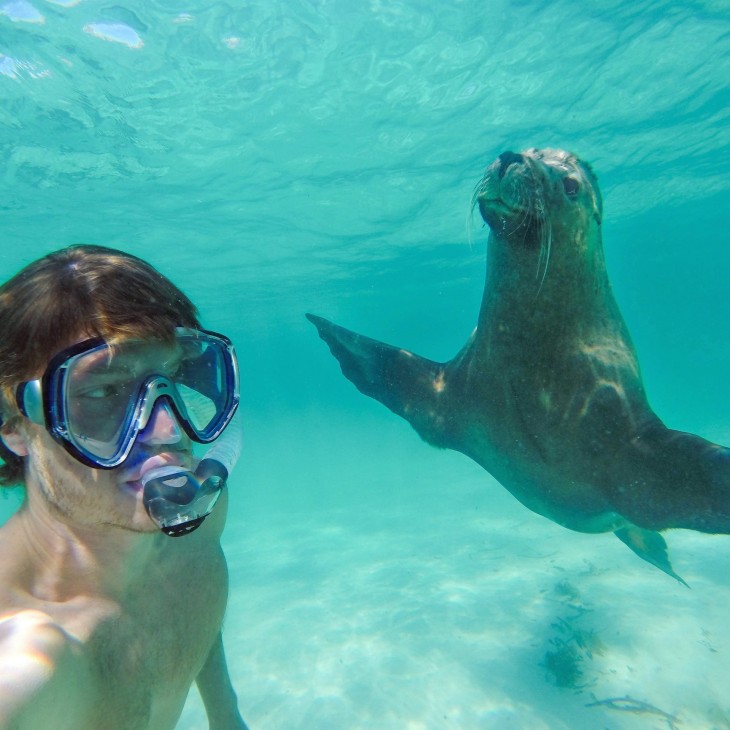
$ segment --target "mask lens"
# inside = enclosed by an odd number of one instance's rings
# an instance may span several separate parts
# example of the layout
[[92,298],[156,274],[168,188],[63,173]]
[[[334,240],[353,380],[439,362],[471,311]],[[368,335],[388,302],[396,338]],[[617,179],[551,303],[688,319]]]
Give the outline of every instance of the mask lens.
[[224,361],[225,352],[217,343],[201,339],[191,339],[182,343],[182,355],[179,367],[171,379],[176,387],[177,393],[185,407],[190,425],[199,435],[204,436],[217,425],[218,420],[225,410],[230,396],[226,365]]
[[137,397],[142,383],[133,366],[138,347],[129,342],[121,352],[107,345],[103,345],[89,352],[72,358],[67,364],[64,384],[66,427],[77,443],[90,453],[103,459],[112,458],[117,451],[132,418]]

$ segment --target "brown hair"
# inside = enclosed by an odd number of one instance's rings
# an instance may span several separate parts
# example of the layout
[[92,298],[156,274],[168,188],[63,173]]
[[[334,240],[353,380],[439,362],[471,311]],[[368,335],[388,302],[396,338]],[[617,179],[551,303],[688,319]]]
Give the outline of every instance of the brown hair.
[[[102,337],[110,341],[132,337],[171,341],[176,326],[199,328],[197,311],[190,299],[165,277],[142,259],[115,249],[92,245],[74,245],[52,253],[30,264],[0,287],[0,406],[5,425],[10,425],[19,415],[15,405],[14,389],[20,383],[41,374],[52,356],[81,336]],[[23,459],[12,452],[0,441],[0,485],[8,486],[23,483]]]

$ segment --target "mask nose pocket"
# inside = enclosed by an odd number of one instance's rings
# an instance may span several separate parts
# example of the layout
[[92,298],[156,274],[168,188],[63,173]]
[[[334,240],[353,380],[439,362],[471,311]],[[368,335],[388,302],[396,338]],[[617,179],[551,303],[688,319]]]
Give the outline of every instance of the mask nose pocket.
[[182,438],[182,431],[174,412],[170,405],[165,400],[161,399],[156,402],[145,426],[138,437],[141,442],[152,445],[159,444],[174,444],[180,442]]

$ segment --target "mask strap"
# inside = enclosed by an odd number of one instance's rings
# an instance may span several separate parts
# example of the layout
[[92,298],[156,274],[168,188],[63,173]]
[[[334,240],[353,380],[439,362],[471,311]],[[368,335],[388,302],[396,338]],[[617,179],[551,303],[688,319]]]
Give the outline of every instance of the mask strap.
[[43,405],[43,399],[41,379],[36,379],[19,384],[16,390],[16,403],[21,413],[35,423],[41,425],[45,426],[46,420]]

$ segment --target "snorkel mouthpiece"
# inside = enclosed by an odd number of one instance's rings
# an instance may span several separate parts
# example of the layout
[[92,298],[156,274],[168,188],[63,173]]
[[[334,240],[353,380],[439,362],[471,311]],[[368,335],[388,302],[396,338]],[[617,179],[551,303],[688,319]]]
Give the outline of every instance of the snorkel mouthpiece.
[[[211,459],[205,459],[194,473],[171,466],[160,467],[152,470],[143,476],[143,503],[150,517],[165,534],[174,537],[185,535],[198,528],[213,509],[227,480],[227,470],[218,462],[212,462],[216,465],[215,473],[210,473]],[[200,466],[208,465],[201,474]]]
[[173,537],[185,535],[197,529],[214,508],[232,470],[240,455],[242,432],[240,417],[237,413],[223,433],[198,464],[194,473],[177,466],[163,466],[150,470],[141,477],[143,488],[143,503],[150,517],[166,535]]

